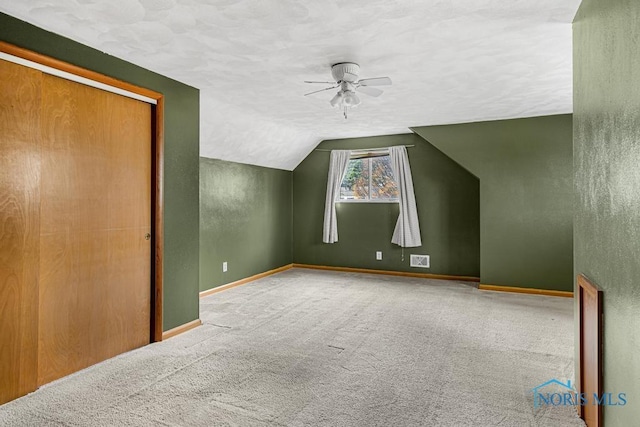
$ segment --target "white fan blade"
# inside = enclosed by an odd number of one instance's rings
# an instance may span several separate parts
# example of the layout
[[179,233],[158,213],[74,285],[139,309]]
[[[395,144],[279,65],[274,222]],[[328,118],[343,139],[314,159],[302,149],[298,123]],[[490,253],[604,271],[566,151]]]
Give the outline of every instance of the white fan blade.
[[304,94],[304,96],[307,96],[316,93],[333,89],[337,88],[339,86],[335,86],[331,87],[318,90]]
[[343,79],[343,81],[350,82],[356,82],[358,78],[358,76],[354,74],[348,72],[344,72]]
[[364,86],[358,86],[356,89],[357,92],[360,92],[373,97],[377,97],[381,95],[383,92],[382,90],[374,87]]
[[360,80],[358,83],[362,86],[372,86],[391,85],[392,83],[391,79],[388,77],[381,77],[377,78],[372,78]]
[[325,81],[304,81],[304,83],[317,84],[335,84],[335,82]]

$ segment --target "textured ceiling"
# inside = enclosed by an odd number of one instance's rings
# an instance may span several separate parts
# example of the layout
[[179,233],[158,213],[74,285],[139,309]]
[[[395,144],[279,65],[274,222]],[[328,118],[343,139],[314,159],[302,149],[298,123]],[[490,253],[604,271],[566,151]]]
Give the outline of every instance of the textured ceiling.
[[[184,0],[0,0],[1,11],[201,89],[201,156],[292,170],[322,139],[410,132],[408,127],[572,112],[571,23],[581,0]],[[345,120],[328,103],[333,91],[304,98],[303,93],[323,86],[304,85],[303,80],[330,80],[330,64],[345,60],[361,64],[361,78],[389,76],[394,82],[379,99],[362,95],[363,103]]]

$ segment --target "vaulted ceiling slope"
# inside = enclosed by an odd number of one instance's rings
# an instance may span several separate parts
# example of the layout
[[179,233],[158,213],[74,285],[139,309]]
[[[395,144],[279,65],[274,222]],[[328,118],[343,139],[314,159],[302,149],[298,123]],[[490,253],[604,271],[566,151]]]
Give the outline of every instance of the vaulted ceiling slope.
[[[13,16],[201,89],[201,156],[291,170],[323,139],[406,133],[409,127],[566,113],[572,111],[571,23],[580,0],[320,0],[0,0],[0,9]],[[302,95],[316,87],[302,83],[306,80],[329,80],[331,63],[351,61],[361,64],[361,77],[390,76],[394,83],[379,99],[362,96],[362,104],[345,120],[328,103],[333,91],[308,97]]]

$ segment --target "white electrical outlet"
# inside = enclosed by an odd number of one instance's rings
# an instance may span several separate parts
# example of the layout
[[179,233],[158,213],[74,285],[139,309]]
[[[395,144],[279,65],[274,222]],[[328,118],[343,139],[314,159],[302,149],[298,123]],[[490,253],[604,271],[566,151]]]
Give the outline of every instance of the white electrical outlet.
[[228,265],[226,261],[224,262],[223,262],[222,266],[222,270],[223,272],[227,272],[228,268]]
[[376,251],[376,260],[382,260],[383,258],[382,251]]

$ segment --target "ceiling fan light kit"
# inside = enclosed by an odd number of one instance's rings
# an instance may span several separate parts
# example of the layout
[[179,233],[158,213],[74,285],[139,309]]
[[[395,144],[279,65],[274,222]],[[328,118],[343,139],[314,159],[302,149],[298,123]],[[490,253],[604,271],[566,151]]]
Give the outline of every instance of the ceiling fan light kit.
[[350,91],[345,91],[345,93],[342,100],[344,106],[347,107],[355,107],[359,105],[361,101],[360,100],[354,92]]
[[[308,93],[304,96],[333,89],[340,88],[335,96],[329,101],[331,106],[337,108],[343,115],[346,120],[347,118],[349,109],[359,106],[361,101],[355,92],[359,92],[374,97],[380,96],[384,91],[371,86],[392,85],[390,77],[384,77],[365,79],[358,79],[360,70],[359,64],[348,62],[343,62],[332,65],[331,69],[331,73],[335,83],[333,86]],[[316,83],[331,84],[331,82],[327,82],[305,81],[305,83]]]
[[334,107],[335,107],[342,103],[342,100],[343,96],[342,92],[338,92],[330,101],[331,106]]

